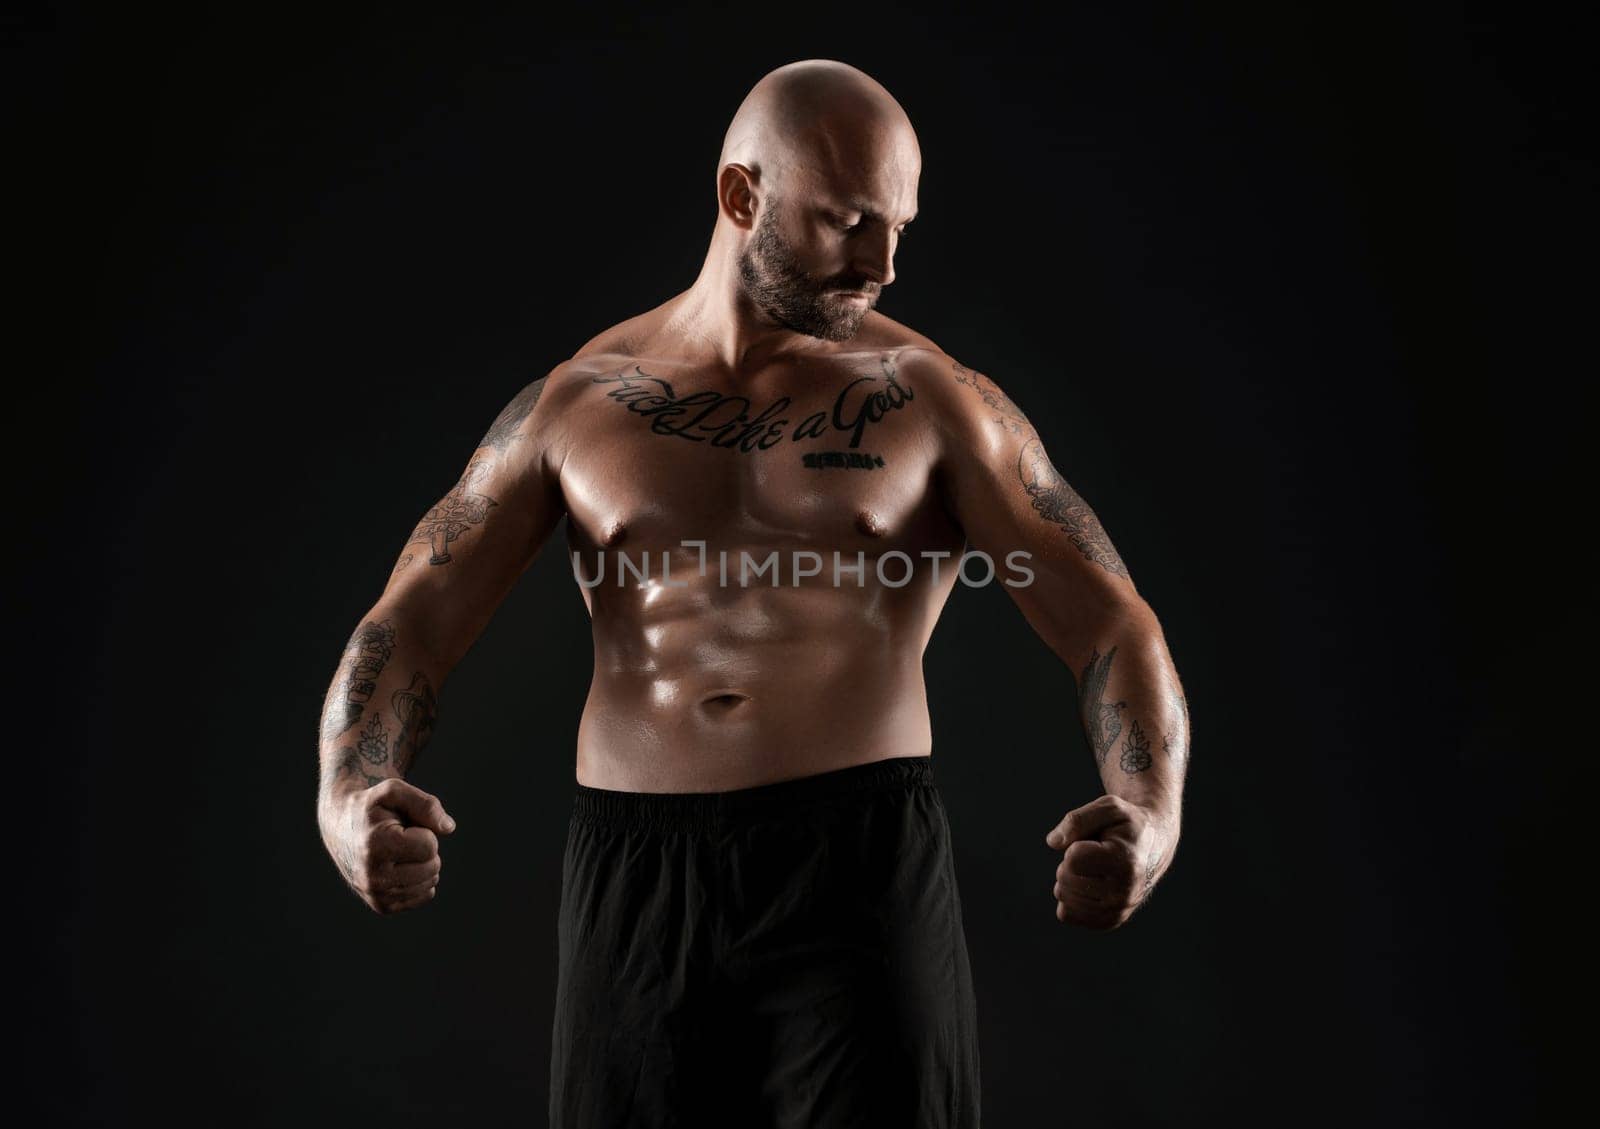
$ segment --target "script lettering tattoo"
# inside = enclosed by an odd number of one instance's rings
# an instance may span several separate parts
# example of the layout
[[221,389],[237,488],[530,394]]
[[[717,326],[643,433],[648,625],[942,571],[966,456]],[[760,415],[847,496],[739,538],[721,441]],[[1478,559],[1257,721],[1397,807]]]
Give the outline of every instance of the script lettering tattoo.
[[[604,394],[634,413],[650,419],[650,432],[750,454],[769,449],[785,440],[791,398],[782,396],[757,412],[748,398],[708,390],[680,396],[669,381],[649,374],[636,364],[630,372],[591,376],[592,383],[614,386]],[[786,434],[790,442],[826,437],[830,430],[850,434],[850,448],[858,447],[866,427],[914,400],[914,389],[898,380],[893,364],[881,359],[881,375],[856,377],[840,390],[830,410],[811,413]]]
[[397,769],[402,775],[408,770],[432,736],[437,712],[437,699],[429,681],[423,673],[415,672],[409,687],[396,690],[390,698],[393,710],[400,723],[400,730],[395,739],[393,759]]
[[480,448],[491,447],[503,453],[507,450],[522,423],[531,415],[541,396],[548,377],[544,377],[529,384],[511,400],[495,419],[479,445]]
[[1108,653],[1102,656],[1094,650],[1080,680],[1080,710],[1090,745],[1098,763],[1103,763],[1122,731],[1121,712],[1127,703],[1120,701],[1109,703],[1103,700],[1116,647],[1112,647]]
[[1148,769],[1153,761],[1149,749],[1149,740],[1142,730],[1138,720],[1134,719],[1131,723],[1128,734],[1119,759],[1119,765],[1126,774],[1133,775]]
[[[854,449],[859,446],[862,433],[867,424],[882,419],[887,412],[899,409],[915,397],[911,388],[898,384],[893,366],[886,360],[882,362],[884,386],[882,390],[873,390],[857,405],[853,418],[845,419],[847,399],[852,388],[864,382],[875,382],[880,378],[869,376],[861,377],[847,385],[840,392],[832,409],[832,423],[837,430],[850,432],[852,436],[849,446]],[[803,421],[796,435],[804,428],[808,421]]]
[[431,550],[429,565],[448,564],[452,559],[448,546],[471,527],[484,521],[490,508],[498,504],[492,497],[473,491],[472,486],[492,469],[492,455],[472,460],[454,487],[434,506],[429,509],[413,532],[410,541],[428,544]]
[[332,741],[350,729],[359,720],[364,706],[375,691],[377,681],[393,652],[395,645],[395,629],[389,621],[366,622],[358,628],[347,645],[343,657],[344,671],[337,689],[329,696],[322,723],[322,741]]
[[1088,559],[1116,575],[1128,578],[1129,573],[1097,517],[1089,506],[1062,478],[1048,459],[1036,435],[1023,443],[1018,462],[1018,476],[1036,511],[1047,521],[1060,527],[1068,536],[1069,541]]
[[1008,432],[1018,435],[1033,434],[1035,430],[1023,412],[989,377],[958,362],[953,362],[955,381],[973,390],[995,414],[993,421]]

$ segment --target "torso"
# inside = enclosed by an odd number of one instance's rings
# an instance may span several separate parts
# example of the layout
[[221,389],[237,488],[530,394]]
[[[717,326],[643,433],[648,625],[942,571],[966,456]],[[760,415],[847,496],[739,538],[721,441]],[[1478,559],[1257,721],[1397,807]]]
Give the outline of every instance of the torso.
[[[932,343],[874,312],[855,340],[782,360],[735,379],[672,348],[659,312],[621,326],[572,360],[560,474],[570,552],[576,553],[593,626],[595,670],[578,737],[576,779],[589,787],[650,792],[725,791],[890,758],[930,754],[931,736],[922,668],[923,652],[952,585],[965,539],[940,500],[935,473],[941,445],[933,395],[901,365],[900,351]],[[895,549],[916,563],[908,584],[904,559],[877,560]],[[818,574],[797,577],[795,552]],[[927,553],[944,553],[935,583]]]

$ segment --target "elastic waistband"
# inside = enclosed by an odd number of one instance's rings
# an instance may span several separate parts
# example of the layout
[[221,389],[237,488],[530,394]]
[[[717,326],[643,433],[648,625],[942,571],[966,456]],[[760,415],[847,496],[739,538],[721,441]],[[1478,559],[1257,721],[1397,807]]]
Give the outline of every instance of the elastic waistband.
[[753,787],[719,792],[657,793],[619,791],[576,785],[573,816],[596,822],[677,830],[714,830],[783,813],[817,802],[858,792],[935,786],[931,755],[892,758]]

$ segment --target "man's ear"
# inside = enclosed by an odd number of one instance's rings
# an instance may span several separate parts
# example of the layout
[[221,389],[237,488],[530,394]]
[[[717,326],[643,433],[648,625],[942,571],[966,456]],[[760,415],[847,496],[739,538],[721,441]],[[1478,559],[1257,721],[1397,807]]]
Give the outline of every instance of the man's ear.
[[720,171],[718,185],[720,211],[737,227],[747,230],[753,228],[758,201],[757,186],[759,179],[759,172],[737,162],[730,162]]

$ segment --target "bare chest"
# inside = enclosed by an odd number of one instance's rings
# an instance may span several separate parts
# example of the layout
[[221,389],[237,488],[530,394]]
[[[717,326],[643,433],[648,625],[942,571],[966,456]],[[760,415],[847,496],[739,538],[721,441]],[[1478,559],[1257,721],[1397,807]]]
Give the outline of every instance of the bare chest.
[[561,475],[574,549],[673,550],[686,541],[704,541],[712,551],[761,545],[878,552],[948,541],[952,533],[935,494],[932,471],[938,450],[936,429],[913,384],[899,377],[890,363],[879,361],[770,375],[735,389],[681,369],[637,363],[594,373],[578,398]]

